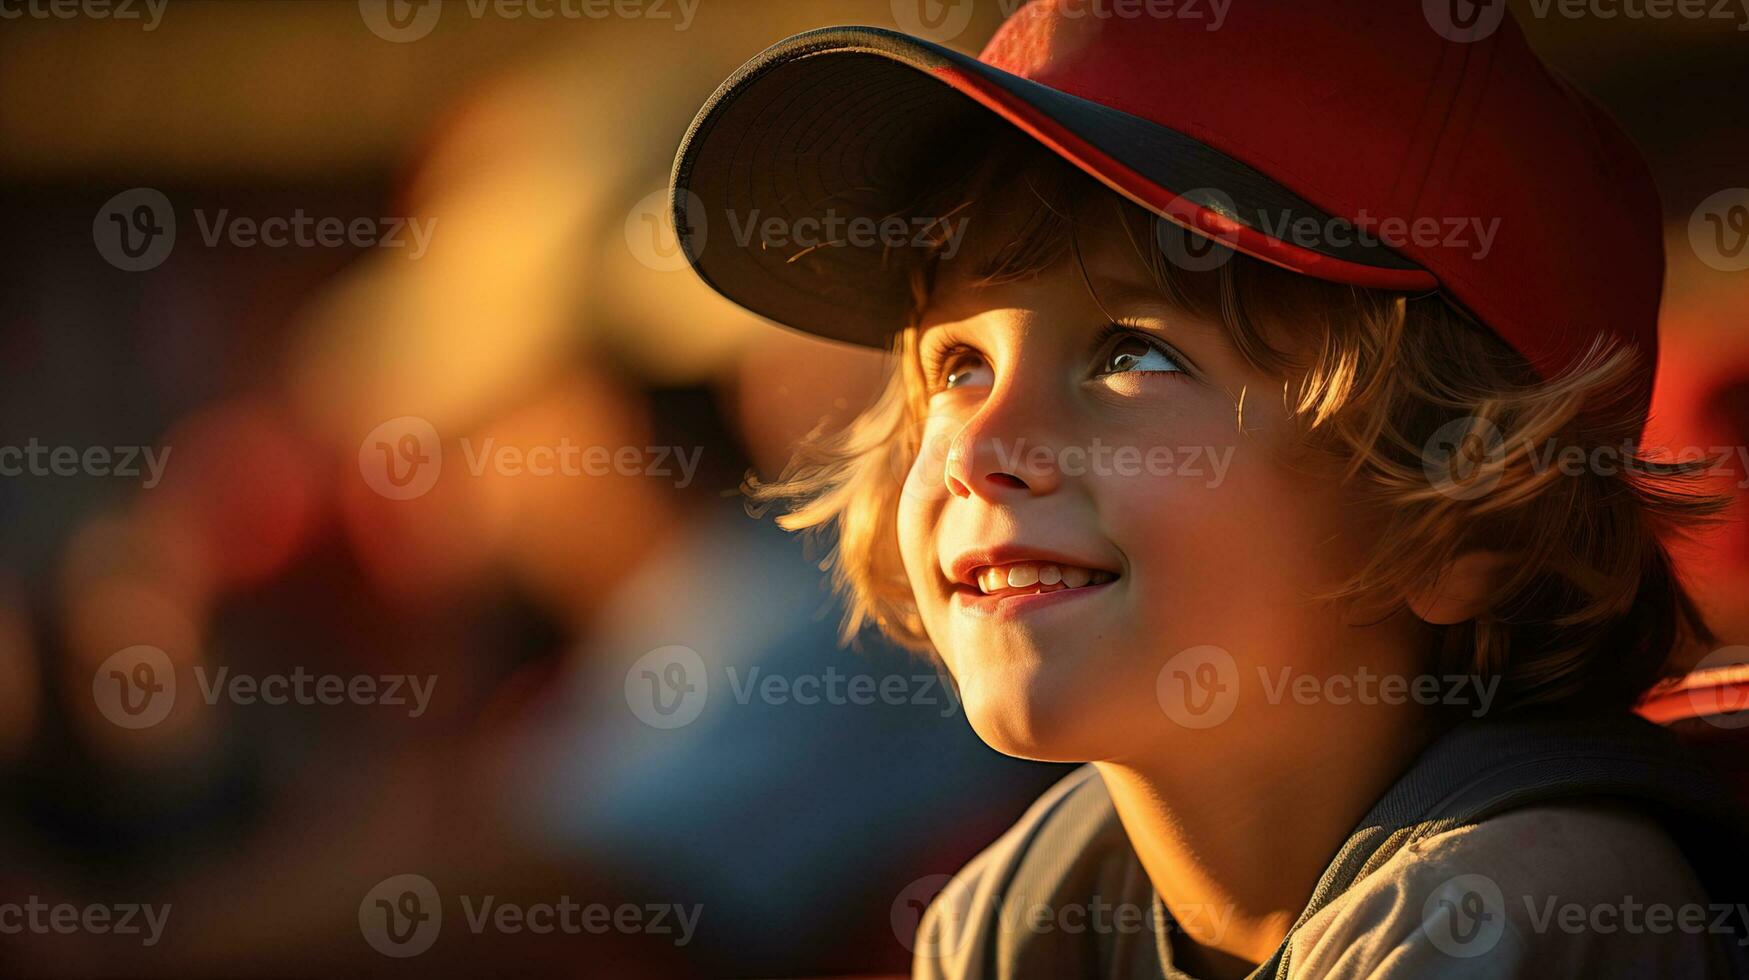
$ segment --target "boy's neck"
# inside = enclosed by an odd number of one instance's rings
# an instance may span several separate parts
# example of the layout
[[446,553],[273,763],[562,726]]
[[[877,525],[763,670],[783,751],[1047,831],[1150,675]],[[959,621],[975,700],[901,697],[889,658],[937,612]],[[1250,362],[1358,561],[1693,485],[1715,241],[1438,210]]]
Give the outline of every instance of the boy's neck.
[[1221,758],[1107,761],[1096,763],[1135,852],[1177,926],[1173,934],[1173,957],[1177,967],[1203,980],[1242,977],[1272,955],[1304,909],[1329,862],[1374,802],[1394,783],[1433,735],[1432,720],[1421,706],[1408,704],[1367,710],[1307,711],[1296,723],[1303,737],[1282,739],[1279,732],[1234,746]]

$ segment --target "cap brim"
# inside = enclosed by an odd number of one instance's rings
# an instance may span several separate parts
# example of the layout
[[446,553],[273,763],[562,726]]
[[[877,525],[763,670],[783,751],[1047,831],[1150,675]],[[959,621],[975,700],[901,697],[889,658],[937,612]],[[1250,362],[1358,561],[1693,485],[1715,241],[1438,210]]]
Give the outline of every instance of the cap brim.
[[[870,346],[885,346],[903,321],[911,290],[906,271],[875,248],[837,247],[829,231],[860,221],[866,229],[907,212],[920,193],[911,180],[912,164],[932,145],[965,128],[969,118],[994,113],[1129,200],[1173,222],[1250,256],[1320,279],[1377,289],[1416,290],[1438,286],[1434,276],[1380,244],[1347,233],[1325,241],[1315,230],[1348,228],[1253,168],[1182,133],[1130,114],[1035,83],[940,46],[889,30],[847,26],[810,32],[780,42],[746,64],[718,89],[692,123],[673,167],[672,202],[678,240],[694,270],[721,294],[763,317],[813,334]],[[765,230],[812,228],[814,235],[783,235],[775,248]],[[1270,235],[1264,229],[1297,229],[1292,242]]]

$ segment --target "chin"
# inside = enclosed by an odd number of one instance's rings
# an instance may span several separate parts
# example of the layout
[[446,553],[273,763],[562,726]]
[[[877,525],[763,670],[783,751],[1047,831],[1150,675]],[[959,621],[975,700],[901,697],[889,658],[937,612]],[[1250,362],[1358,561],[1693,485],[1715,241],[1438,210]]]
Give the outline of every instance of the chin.
[[1060,689],[1053,692],[1040,674],[1019,677],[1009,674],[962,679],[959,683],[961,701],[971,727],[989,747],[1008,756],[1039,762],[1078,763],[1102,757],[1094,748],[1090,722],[1095,718],[1085,705],[1071,704]]

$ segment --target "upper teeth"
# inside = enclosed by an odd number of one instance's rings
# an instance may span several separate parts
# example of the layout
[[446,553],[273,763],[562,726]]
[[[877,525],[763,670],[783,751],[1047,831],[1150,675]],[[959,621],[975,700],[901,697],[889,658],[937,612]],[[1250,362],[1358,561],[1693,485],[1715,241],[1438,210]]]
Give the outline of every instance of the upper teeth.
[[976,570],[974,577],[981,591],[986,594],[1012,589],[1037,589],[1049,591],[1058,587],[1070,589],[1112,581],[1115,576],[1110,572],[1045,562],[1018,562],[999,566],[985,566]]

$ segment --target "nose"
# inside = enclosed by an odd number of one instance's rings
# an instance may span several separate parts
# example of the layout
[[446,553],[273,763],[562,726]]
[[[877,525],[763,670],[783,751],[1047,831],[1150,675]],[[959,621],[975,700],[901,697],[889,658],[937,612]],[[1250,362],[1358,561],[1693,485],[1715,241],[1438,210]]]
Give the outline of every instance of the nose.
[[994,394],[953,436],[946,453],[943,477],[949,494],[964,499],[978,497],[991,502],[1007,502],[1054,493],[1061,484],[1061,475],[1052,438],[1037,417],[1037,407],[1029,408],[1011,396],[999,400]]

